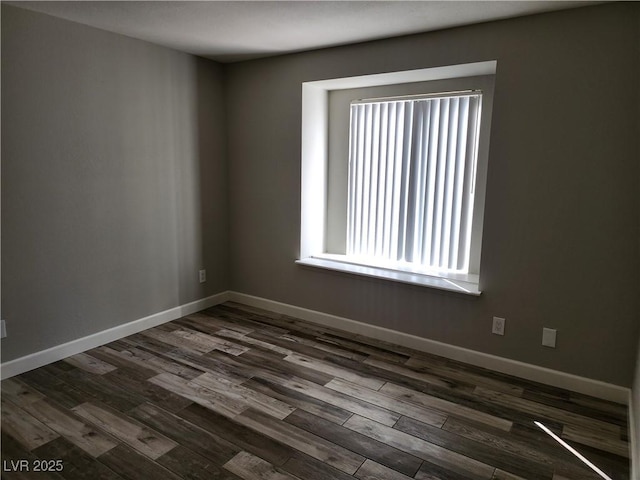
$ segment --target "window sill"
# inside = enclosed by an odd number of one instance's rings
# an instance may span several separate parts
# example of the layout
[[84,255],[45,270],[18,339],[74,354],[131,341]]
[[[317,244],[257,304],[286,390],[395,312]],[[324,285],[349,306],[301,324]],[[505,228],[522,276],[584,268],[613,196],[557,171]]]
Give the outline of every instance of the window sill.
[[358,275],[432,288],[460,293],[468,295],[477,296],[481,294],[477,280],[472,276],[467,280],[446,278],[442,277],[389,269],[378,267],[360,265],[332,259],[314,257],[302,258],[295,262],[300,265],[348,273]]

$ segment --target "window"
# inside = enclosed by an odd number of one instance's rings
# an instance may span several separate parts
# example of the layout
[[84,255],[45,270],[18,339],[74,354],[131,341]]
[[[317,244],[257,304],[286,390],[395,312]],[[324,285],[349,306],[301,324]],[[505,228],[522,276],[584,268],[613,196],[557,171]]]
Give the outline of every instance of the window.
[[427,269],[468,273],[475,174],[481,97],[481,93],[460,95],[454,94],[418,99],[407,98],[387,101],[374,99],[352,102],[351,111],[347,238],[347,256],[361,259],[365,263],[391,266],[402,265],[419,270]]
[[303,160],[301,253],[297,263],[479,295],[479,270],[490,119],[495,61],[476,64],[313,82],[303,85]]

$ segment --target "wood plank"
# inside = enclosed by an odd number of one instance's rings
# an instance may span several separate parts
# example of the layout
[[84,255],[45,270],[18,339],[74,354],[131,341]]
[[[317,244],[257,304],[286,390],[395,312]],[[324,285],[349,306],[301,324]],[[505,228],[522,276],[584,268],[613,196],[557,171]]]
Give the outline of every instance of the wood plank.
[[247,318],[253,321],[278,327],[282,330],[288,331],[293,330],[307,334],[316,336],[326,333],[332,333],[339,332],[339,330],[315,323],[305,321],[298,318],[235,302],[225,302],[225,303],[214,307],[210,310],[220,311],[235,315],[241,318]]
[[[496,404],[486,399],[465,391],[451,389],[429,385],[426,385],[422,388],[417,385],[411,386],[404,381],[398,382],[391,380],[390,383],[407,387],[414,391],[447,401],[481,412],[510,421],[514,424],[533,424],[534,421],[539,420],[539,416],[521,411],[516,408]],[[554,421],[548,420],[547,426],[560,432],[563,424]]]
[[414,476],[407,476],[385,466],[377,463],[373,460],[367,459],[354,475],[356,477],[361,480],[410,480]]
[[569,397],[573,403],[587,407],[600,412],[603,412],[617,418],[623,423],[627,423],[628,410],[626,405],[581,394],[574,392],[570,392]]
[[93,374],[100,375],[107,373],[116,369],[116,367],[95,357],[92,356],[85,353],[80,353],[64,359],[65,362]]
[[[62,460],[63,471],[59,474],[68,480],[121,480],[123,478],[92,456],[63,437],[60,437],[37,448],[33,452],[37,454],[40,459],[47,460]],[[36,478],[40,478],[39,473]]]
[[[291,332],[284,334],[271,333],[262,331],[255,331],[247,336],[270,344],[275,345],[283,349],[289,350],[288,355],[295,353],[322,360],[329,352],[320,349],[308,344],[312,342],[308,335],[298,331],[294,336]],[[306,335],[307,341],[303,340]]]
[[596,431],[604,435],[607,435],[613,438],[620,438],[621,431],[619,426],[597,420],[592,418],[588,418],[577,414],[521,398],[494,391],[478,386],[475,390],[476,395],[488,399],[497,404],[516,408],[522,411],[539,416],[540,420],[544,423],[544,419],[548,418],[563,423],[577,426]]
[[57,377],[46,374],[42,369],[36,369],[19,376],[19,379],[58,404],[67,408],[71,408],[87,401],[88,395],[69,384],[61,379]]
[[140,406],[130,412],[130,416],[192,451],[208,459],[216,464],[221,465],[240,451],[239,447],[221,437],[215,431],[208,431],[180,417],[151,404],[147,403]]
[[515,438],[509,433],[496,429],[452,417],[448,419],[442,429],[446,431],[451,432],[461,437],[472,440],[511,454],[519,458],[528,459],[541,464],[551,466],[553,465],[553,459],[544,453],[537,450],[535,444],[524,439]]
[[[196,313],[188,316],[182,317],[171,322],[176,326],[185,327],[211,335],[212,335],[223,328],[216,326],[211,323],[208,316],[201,314]],[[200,317],[207,319],[205,320],[201,320]]]
[[445,423],[447,416],[440,412],[415,402],[405,401],[405,398],[413,399],[412,398],[398,395],[395,396],[384,393],[382,388],[380,392],[373,392],[367,389],[343,380],[335,379],[325,385],[326,387],[358,399],[368,402],[396,413],[420,420],[430,425],[441,426]]
[[2,459],[5,460],[23,460],[22,459],[31,461],[38,458],[35,454],[28,450],[19,442],[3,429],[0,432],[0,449],[2,453]]
[[345,473],[338,469],[316,459],[300,452],[296,452],[282,467],[282,469],[298,478],[302,480],[353,480],[352,476]]
[[144,331],[122,339],[120,341],[133,347],[139,348],[156,353],[165,353],[177,347],[176,346],[148,336],[143,335]]
[[[280,328],[277,323],[261,315],[257,315],[246,312],[242,312],[232,309],[227,308],[221,304],[204,311],[205,314],[212,315],[216,321],[221,320],[257,331],[263,331],[279,335],[283,334],[288,332],[288,328]],[[248,333],[250,336],[252,333]]]
[[316,398],[302,393],[262,378],[254,378],[243,383],[244,386],[251,389],[280,400],[288,404],[325,419],[336,424],[340,425],[352,415],[350,411],[334,406]]
[[108,467],[124,478],[131,480],[143,479],[182,480],[179,476],[131,448],[121,444],[115,448],[100,456],[99,460]]
[[27,385],[17,378],[11,378],[2,381],[1,388],[2,395],[13,402],[14,404],[22,406],[38,402],[44,398],[44,395]]
[[24,410],[75,445],[83,450],[91,456],[96,457],[115,447],[118,443],[100,431],[70,413],[65,409],[56,406],[47,400],[42,400],[37,403],[23,406]]
[[46,371],[49,374],[55,376],[78,368],[68,363],[63,360],[60,360],[44,366],[40,368],[42,371]]
[[193,382],[203,386],[228,398],[230,402],[246,405],[279,419],[283,419],[295,410],[291,405],[240,385],[234,383],[219,376],[217,377],[209,373],[205,373],[195,378],[194,377]]
[[230,418],[234,417],[248,408],[249,404],[245,402],[238,403],[231,400],[231,398],[218,392],[215,392],[203,386],[193,382],[171,374],[163,373],[149,379],[149,381],[176,394],[188,399],[195,403],[202,405]]
[[354,414],[344,425],[346,427],[389,445],[448,470],[465,475],[472,479],[489,479],[493,476],[494,467],[472,459],[413,436]]
[[[424,383],[446,388],[461,388],[456,382],[449,381],[433,374],[427,373],[418,369],[411,368],[401,365],[388,362],[374,358],[369,358],[363,362],[363,363],[392,372],[397,375],[417,380]],[[462,388],[470,391],[470,386],[462,385]]]
[[503,471],[497,468],[494,474],[493,480],[527,480],[526,478],[515,475],[508,472]]
[[[585,405],[574,400],[571,395],[563,392],[557,395],[546,391],[543,392],[526,388],[521,397],[528,400],[566,410],[587,417],[592,418],[616,425],[621,426],[621,436],[623,436],[627,428],[627,421],[626,416],[621,416],[606,409],[600,409],[593,406]],[[594,402],[595,406],[599,404]]]
[[332,375],[304,366],[285,361],[277,356],[265,352],[252,350],[236,358],[254,370],[254,376],[258,375],[262,372],[267,372],[275,374],[286,374],[308,380],[321,386],[334,378]]
[[368,358],[368,355],[363,353],[326,342],[319,341],[315,338],[296,333],[297,334],[289,333],[280,336],[281,339],[296,344],[301,344],[314,349],[320,354],[323,352],[339,356],[360,362]]
[[10,435],[22,445],[25,449],[29,451],[57,438],[59,435],[51,429],[31,415],[19,407],[3,398],[1,404],[2,431]]
[[344,336],[328,334],[324,334],[316,338],[319,342],[336,345],[342,348],[357,352],[368,357],[372,357],[392,363],[405,363],[410,357],[405,354],[391,351],[351,339],[344,338]]
[[425,357],[439,365],[445,366],[453,366],[461,372],[474,374],[482,377],[504,382],[509,383],[527,390],[534,390],[540,392],[547,392],[556,395],[564,395],[569,396],[571,392],[561,388],[548,385],[492,370],[467,363],[460,362],[431,354],[417,351],[411,356],[418,357]]
[[130,344],[126,343],[126,341],[128,337],[122,337],[122,338],[110,342],[102,346],[109,348],[113,350],[120,351],[128,349],[130,346]]
[[431,426],[407,417],[402,417],[393,428],[447,449],[461,454],[487,464],[515,474],[534,477],[539,480],[552,478],[553,469],[548,463],[538,462],[524,456],[515,455],[508,451],[501,450],[491,445],[469,439],[446,430]]
[[319,371],[328,375],[334,376],[368,388],[374,390],[378,390],[386,381],[365,375],[360,374],[324,361],[296,353],[292,353],[283,359],[289,362]]
[[177,443],[132,419],[114,411],[109,411],[107,406],[100,407],[91,403],[85,403],[72,409],[76,414],[150,458],[155,459],[177,446]]
[[569,443],[594,464],[613,479],[618,480],[629,480],[630,476],[629,467],[630,469],[630,460],[622,456],[615,455],[596,448],[575,442],[569,441]]
[[216,336],[240,341],[245,344],[271,351],[284,355],[288,355],[292,353],[292,351],[286,348],[280,346],[247,336],[246,334],[242,334],[234,330],[223,329],[216,332]]
[[283,321],[284,316],[280,314],[252,308],[248,308],[244,305],[239,308],[228,303],[215,306],[209,309],[205,310],[205,313],[213,315],[214,317],[223,319],[241,325],[258,330],[279,335],[287,333],[292,326],[290,322]]
[[172,412],[180,410],[191,404],[191,400],[169,391],[146,380],[139,380],[133,379],[125,372],[119,369],[103,376],[104,381],[110,385],[119,387],[136,396]]
[[183,321],[187,321],[191,323],[195,323],[199,328],[218,330],[222,329],[233,330],[245,335],[254,332],[254,328],[241,325],[237,323],[223,319],[206,309],[205,311],[189,315],[180,320]]
[[400,417],[398,413],[389,410],[323,386],[320,386],[308,381],[295,377],[291,378],[263,373],[259,373],[258,377],[278,384],[309,396],[314,397],[326,403],[376,421],[389,426],[393,426]]
[[[334,333],[340,331],[330,327],[324,326],[319,324],[302,320],[301,319],[285,315],[279,315],[276,319],[269,318],[266,320],[269,324],[279,327],[285,331],[279,335],[285,334],[288,332],[294,332],[305,335],[315,337],[329,333]],[[276,334],[272,332],[268,332],[271,334]]]
[[83,393],[84,401],[83,403],[96,400],[120,411],[125,412],[144,402],[144,398],[132,392],[128,392],[118,386],[104,382],[101,375],[93,375],[81,369],[77,369],[66,373],[59,377],[67,383],[73,385],[79,392]]
[[185,328],[181,328],[170,333],[190,342],[194,345],[193,349],[205,353],[215,349],[235,356],[239,355],[249,350],[249,348],[227,340]]
[[516,396],[522,396],[524,389],[523,387],[512,383],[480,375],[472,372],[462,371],[454,366],[439,364],[434,362],[430,359],[414,356],[405,362],[405,366],[410,367],[422,372],[442,377],[448,378],[454,381],[459,381],[485,387],[493,390],[510,394]]
[[437,390],[445,392],[450,395],[461,395],[465,393],[471,393],[476,385],[450,380],[445,378],[441,379],[446,383],[446,386],[441,387],[426,383],[417,379],[399,375],[391,371],[361,362],[357,362],[343,357],[328,354],[323,359],[329,363],[356,372],[362,375],[370,376],[384,381],[398,384],[414,390],[431,392]]
[[[425,461],[415,476],[415,480],[440,480],[444,479],[449,480],[475,480],[480,477],[471,474],[471,475],[453,471],[445,467],[426,461]],[[492,480],[495,480],[492,475]]]
[[246,366],[234,360],[236,357],[231,356],[218,351],[213,351],[205,355],[196,355],[189,351],[181,349],[177,349],[166,353],[165,357],[183,365],[191,367],[197,374],[187,378],[192,379],[200,375],[205,372],[209,372],[216,375],[221,375],[235,383],[241,383],[249,378],[253,375],[253,371]]
[[185,350],[193,352],[195,354],[201,354],[213,350],[213,345],[204,348],[196,343],[177,335],[174,335],[170,332],[163,331],[156,328],[143,331],[138,334],[166,345],[170,347],[166,351],[175,348],[181,348]]
[[93,356],[116,367],[121,374],[123,371],[129,376],[141,380],[149,378],[157,373],[156,371],[139,362],[132,361],[132,358],[126,356],[117,351],[105,346],[93,349],[88,352]]
[[168,322],[160,324],[154,327],[151,327],[156,331],[161,331],[165,332],[170,333],[180,328],[175,322],[171,321],[172,322]]
[[580,478],[585,479],[602,480],[597,475],[588,469],[572,455],[556,444],[554,440],[548,439],[548,443],[544,443],[538,440],[514,437],[511,432],[507,433],[503,431],[453,418],[449,418],[442,428],[457,435],[488,445],[521,458],[546,465],[550,468],[554,469],[554,473],[559,470],[570,475],[576,475]]
[[285,421],[289,423],[363,456],[377,462],[405,475],[412,476],[416,473],[422,463],[421,459],[354,431],[344,427],[336,425],[306,412],[298,410],[287,417]]
[[280,466],[297,452],[294,448],[266,436],[256,431],[197,404],[193,404],[181,411],[177,415],[211,433],[219,436],[241,449],[260,457],[275,465]]
[[404,400],[408,402],[448,414],[460,417],[507,431],[511,429],[512,425],[511,421],[479,411],[445,400],[422,393],[413,391],[404,387],[388,382],[385,386],[380,389],[380,392],[388,395],[393,398]]
[[241,478],[247,480],[300,480],[295,477],[285,472],[279,470],[268,462],[247,452],[240,452],[224,465],[224,468]]
[[156,462],[183,478],[194,480],[208,480],[212,479],[221,480],[238,480],[241,478],[220,466],[213,464],[206,458],[182,446],[179,446],[158,458]]
[[203,370],[189,366],[174,359],[169,359],[158,353],[152,353],[143,349],[135,348],[130,345],[128,350],[124,350],[114,354],[138,366],[151,370],[156,373],[171,373],[178,376],[189,379],[193,378],[203,373]]
[[630,447],[629,443],[621,440],[600,435],[591,430],[570,425],[564,425],[561,437],[571,442],[577,442],[581,444],[590,446],[603,451],[626,458],[630,458]]
[[253,409],[249,409],[234,418],[237,422],[258,432],[268,437],[290,446],[348,474],[353,474],[365,460],[365,458],[333,443],[299,428],[276,419]]
[[[412,356],[418,353],[422,353],[413,349],[374,338],[359,334],[354,334],[336,329],[332,329],[323,335],[325,337],[331,337],[344,339],[348,339],[349,341],[373,348],[374,349],[378,349],[382,352],[390,352],[404,357],[405,361]],[[372,355],[373,357],[377,357],[377,355]]]

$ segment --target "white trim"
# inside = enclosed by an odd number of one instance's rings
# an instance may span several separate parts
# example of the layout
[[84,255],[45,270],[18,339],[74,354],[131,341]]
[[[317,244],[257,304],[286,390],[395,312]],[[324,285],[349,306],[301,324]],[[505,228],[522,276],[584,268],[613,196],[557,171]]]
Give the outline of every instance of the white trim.
[[310,322],[385,341],[481,367],[548,385],[562,388],[627,405],[629,399],[629,388],[603,382],[518,361],[476,351],[381,327],[325,313],[249,295],[231,291],[229,295],[229,300],[299,318]]
[[[375,266],[363,265],[326,258],[311,257],[296,260],[295,263],[304,266],[336,271],[369,277],[390,280],[398,282],[455,292],[473,296],[479,296],[481,292],[478,287],[478,283],[412,272],[389,269]],[[323,257],[329,257],[329,254],[324,254]]]
[[[329,176],[329,172],[333,171],[332,160],[336,155],[331,145],[340,145],[337,150],[342,151],[337,162],[344,167],[348,162],[341,157],[348,143],[348,128],[342,129],[341,141],[329,138],[329,116],[342,126],[345,119],[341,116],[334,118],[330,113],[330,93],[349,92],[354,89],[403,85],[404,90],[409,83],[413,85],[432,81],[465,82],[463,89],[469,88],[466,82],[473,81],[470,88],[474,89],[486,84],[487,89],[481,88],[486,94],[482,103],[482,121],[477,170],[475,174],[476,191],[473,206],[469,271],[478,274],[484,209],[484,198],[493,94],[493,79],[483,81],[477,77],[495,76],[497,68],[497,59],[465,64],[441,66],[395,72],[375,73],[359,76],[307,81],[302,83],[301,140],[301,221],[299,262],[326,269],[326,264],[318,265],[315,259],[327,253],[345,253],[334,244],[336,238],[345,238],[347,233],[340,235],[341,229],[346,227],[346,222],[339,228],[334,225],[337,221],[329,204],[336,203],[346,205],[346,196],[342,204],[342,198],[346,193],[346,187],[334,185]],[[390,275],[379,269],[367,270],[367,275],[389,280],[454,291],[474,295],[481,294],[478,285],[467,286],[459,284],[447,289],[447,280],[436,282],[429,280],[421,281],[404,274]],[[442,86],[431,86],[441,92]],[[394,93],[410,94],[410,90]],[[482,81],[482,85],[475,85],[477,81]],[[337,195],[329,195],[331,189]],[[421,89],[420,94],[429,93]],[[348,127],[348,113],[346,119]]]
[[[629,443],[631,458],[631,480],[640,480],[640,432],[637,428],[639,424],[636,418],[640,413],[633,408],[640,405],[634,403],[633,393],[630,389],[628,400],[630,433]],[[640,385],[636,385],[635,388],[640,388]]]
[[337,78],[305,82],[303,85],[308,85],[325,90],[347,89],[404,83],[411,83],[453,78],[477,76],[495,74],[497,66],[497,60],[492,60],[472,63],[434,67],[410,70],[389,72],[349,77]]
[[229,292],[224,292],[164,311],[114,327],[53,347],[0,364],[0,376],[2,380],[31,370],[119,339],[162,324],[202,310],[229,300]]

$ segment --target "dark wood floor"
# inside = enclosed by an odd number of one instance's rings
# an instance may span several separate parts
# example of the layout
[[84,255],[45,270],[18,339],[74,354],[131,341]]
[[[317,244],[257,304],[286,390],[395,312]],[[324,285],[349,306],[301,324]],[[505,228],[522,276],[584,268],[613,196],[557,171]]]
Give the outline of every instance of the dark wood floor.
[[[599,477],[532,423],[537,419],[570,443],[615,480],[629,479],[627,416],[625,406],[526,381],[400,347],[323,328],[287,317],[230,302],[43,367],[2,382],[2,478],[153,479],[367,480],[541,479],[595,479]],[[62,465],[62,472],[32,473],[34,466],[57,469]]]

